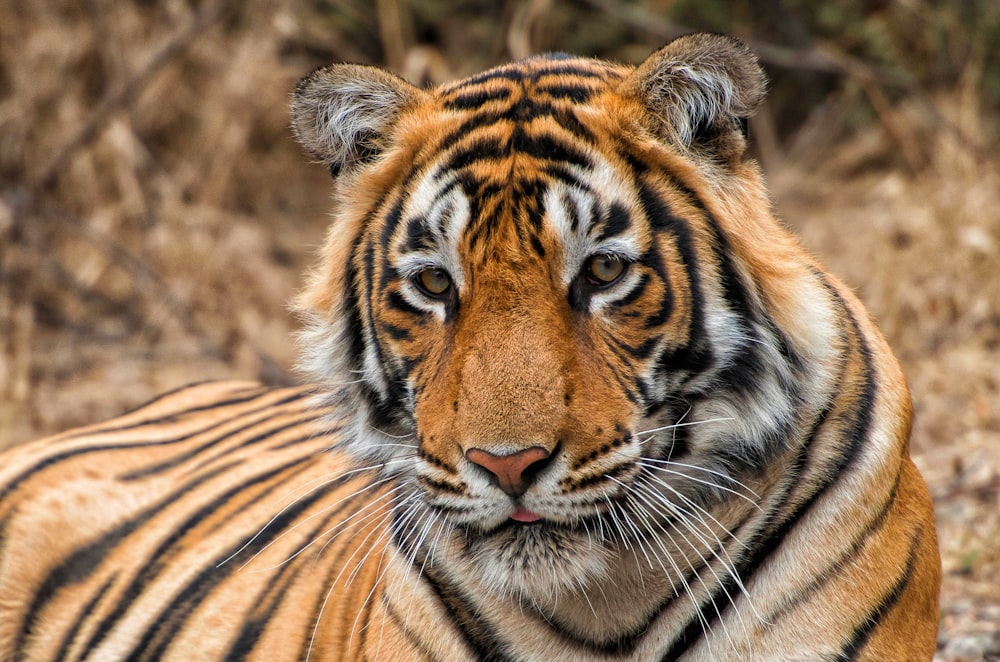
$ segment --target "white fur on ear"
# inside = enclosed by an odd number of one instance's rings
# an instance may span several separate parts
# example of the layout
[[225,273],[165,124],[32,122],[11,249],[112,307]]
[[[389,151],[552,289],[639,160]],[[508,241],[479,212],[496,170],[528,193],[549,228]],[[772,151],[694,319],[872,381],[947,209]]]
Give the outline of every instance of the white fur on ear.
[[625,92],[639,97],[647,107],[661,122],[659,129],[667,141],[688,149],[701,141],[728,138],[734,132],[739,133],[740,123],[753,114],[765,97],[766,79],[756,57],[744,43],[732,37],[710,33],[697,33],[678,38],[652,54],[624,81]]
[[381,138],[391,129],[400,113],[417,102],[423,92],[402,79],[375,67],[361,65],[339,64],[318,69],[303,78],[295,88],[292,103],[292,126],[297,139],[310,154],[328,166],[334,175],[347,170],[380,152]]

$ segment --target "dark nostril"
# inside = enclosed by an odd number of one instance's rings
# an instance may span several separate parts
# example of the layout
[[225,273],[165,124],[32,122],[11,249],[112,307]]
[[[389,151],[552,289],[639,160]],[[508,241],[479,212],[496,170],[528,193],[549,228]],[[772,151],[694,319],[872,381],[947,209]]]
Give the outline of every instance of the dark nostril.
[[536,476],[548,465],[551,458],[547,455],[546,457],[539,459],[525,467],[521,475],[522,480],[527,483],[530,484],[534,482]]
[[478,448],[471,448],[466,453],[466,458],[471,462],[481,467],[494,476],[499,487],[508,495],[515,498],[524,494],[537,475],[549,462],[551,458],[550,452],[545,448],[537,446],[501,456]]

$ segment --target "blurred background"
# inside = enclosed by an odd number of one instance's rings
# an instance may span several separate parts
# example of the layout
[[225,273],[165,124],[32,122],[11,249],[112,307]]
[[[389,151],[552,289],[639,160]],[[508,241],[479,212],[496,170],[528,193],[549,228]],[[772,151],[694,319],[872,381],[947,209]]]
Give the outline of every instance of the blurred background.
[[420,85],[446,81],[512,58],[556,50],[637,63],[666,40],[695,29],[731,32],[747,40],[760,55],[772,82],[769,103],[750,125],[754,150],[767,175],[777,211],[827,266],[857,289],[900,357],[912,385],[917,416],[911,447],[936,501],[945,574],[939,660],[1000,660],[1000,78],[1000,9],[995,0],[632,0],[248,0],[82,0],[8,0],[0,6],[0,448],[122,412],[173,386],[213,378],[251,378],[277,385],[294,381],[293,319],[286,307],[325,233],[331,184],[324,168],[310,164],[289,135],[287,105],[295,80],[315,66],[339,60],[383,65]]

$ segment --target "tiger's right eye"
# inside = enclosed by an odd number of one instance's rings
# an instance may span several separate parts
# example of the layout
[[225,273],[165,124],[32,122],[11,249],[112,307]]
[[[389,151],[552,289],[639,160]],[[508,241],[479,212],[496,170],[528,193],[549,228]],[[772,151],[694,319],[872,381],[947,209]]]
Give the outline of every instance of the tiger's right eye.
[[624,260],[617,256],[609,254],[599,254],[592,257],[589,262],[587,268],[587,276],[593,285],[601,287],[605,287],[615,283],[620,279],[627,269],[627,264]]
[[433,297],[441,297],[449,291],[452,285],[451,279],[447,272],[442,269],[436,268],[428,268],[418,273],[414,281],[422,291],[426,294]]

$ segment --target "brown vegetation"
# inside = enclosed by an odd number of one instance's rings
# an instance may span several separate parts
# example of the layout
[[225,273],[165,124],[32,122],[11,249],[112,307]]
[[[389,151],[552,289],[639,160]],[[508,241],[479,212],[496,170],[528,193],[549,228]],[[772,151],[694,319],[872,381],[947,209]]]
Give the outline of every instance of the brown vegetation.
[[285,307],[327,224],[328,175],[303,157],[287,129],[287,95],[298,77],[317,64],[338,60],[384,63],[417,82],[437,82],[534,51],[556,49],[636,61],[687,25],[736,31],[754,42],[774,80],[772,101],[752,127],[779,212],[833,271],[858,288],[905,365],[918,411],[912,449],[936,499],[945,572],[940,660],[1000,659],[1000,164],[997,137],[1000,62],[988,46],[1000,33],[989,2],[844,2],[837,11],[812,11],[803,2],[634,2],[534,0],[483,3],[443,0],[188,2],[181,0],[136,3],[24,1],[6,3],[0,17],[0,447],[117,413],[169,388],[197,380],[236,377],[279,383],[294,380],[293,320]]

